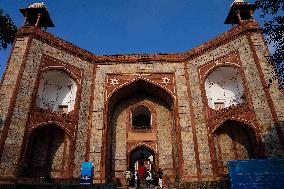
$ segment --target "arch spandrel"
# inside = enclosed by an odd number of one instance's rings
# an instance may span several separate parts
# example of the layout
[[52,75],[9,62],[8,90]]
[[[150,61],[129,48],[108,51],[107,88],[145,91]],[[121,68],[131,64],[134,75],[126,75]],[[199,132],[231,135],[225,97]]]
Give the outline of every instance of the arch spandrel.
[[44,127],[50,125],[55,125],[66,132],[66,133],[70,138],[70,139],[74,141],[75,139],[75,132],[73,128],[69,128],[69,127],[56,121],[47,121],[49,122],[44,122],[38,123],[34,125],[33,126],[28,128],[27,133],[29,135],[35,130],[39,128]]
[[59,70],[63,71],[68,75],[76,82],[78,86],[81,85],[82,78],[83,74],[83,70],[68,63],[60,61],[60,60],[45,54],[43,56],[43,64],[41,69],[41,73],[52,70]]
[[157,149],[156,149],[150,145],[143,142],[139,142],[135,144],[134,144],[127,150],[127,154],[130,154],[131,152],[136,150],[137,149],[141,148],[145,148],[150,150],[154,153],[156,154],[157,153]]
[[245,125],[255,133],[259,133],[257,132],[258,128],[255,123],[246,119],[241,118],[237,117],[229,117],[231,118],[221,120],[218,122],[217,123],[215,126],[210,129],[211,133],[213,133],[221,126],[226,122],[230,121],[234,121],[245,124]]
[[240,67],[239,63],[237,63],[231,62],[233,63],[226,62],[228,63],[223,63],[211,64],[209,68],[204,72],[201,78],[204,82],[208,76],[217,69],[221,67],[233,67],[239,69],[241,69],[241,65]]
[[78,73],[75,74],[65,66],[57,65],[59,66],[49,66],[42,68],[41,73],[43,74],[50,71],[61,71],[63,72],[76,82],[77,85],[80,85],[81,81],[81,72],[79,76]]
[[137,74],[133,75],[121,74],[120,75],[116,74],[109,74],[107,75],[106,88],[106,96],[108,101],[112,96],[115,93],[126,86],[130,85],[138,81],[144,81],[148,83],[150,83],[166,91],[175,99],[176,98],[175,89],[175,82],[174,75],[171,73],[163,73],[159,74]]
[[107,97],[108,110],[109,109],[111,109],[115,101],[117,102],[123,98],[125,98],[128,96],[141,92],[149,94],[160,99],[164,102],[170,107],[172,108],[174,105],[175,99],[175,95],[170,91],[166,88],[151,81],[152,80],[141,78],[134,78],[134,79],[127,82],[115,88]]

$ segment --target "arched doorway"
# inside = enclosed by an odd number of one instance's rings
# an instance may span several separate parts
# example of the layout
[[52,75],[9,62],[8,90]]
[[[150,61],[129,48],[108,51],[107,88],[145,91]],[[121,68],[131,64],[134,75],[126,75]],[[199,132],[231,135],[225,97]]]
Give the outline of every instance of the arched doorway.
[[24,160],[24,168],[22,174],[29,177],[41,177],[49,175],[55,178],[62,178],[68,176],[68,171],[70,168],[70,162],[71,142],[66,132],[55,124],[48,125],[42,126],[33,130],[29,136],[25,153]]
[[214,133],[214,140],[215,148],[217,163],[218,171],[217,169],[218,174],[223,175],[228,173],[227,164],[228,160],[242,160],[256,158],[256,151],[255,153],[256,145],[256,139],[253,131],[250,126],[244,123],[232,120],[228,120],[219,127]]
[[[174,175],[178,165],[178,148],[176,140],[176,133],[174,106],[174,102],[173,98],[167,90],[150,82],[141,79],[124,86],[111,95],[108,101],[107,124],[105,134],[104,155],[102,160],[103,162],[105,173],[101,176],[106,177],[111,177],[118,182],[124,182],[125,177],[124,173],[129,168],[133,169],[134,159],[138,160],[140,153],[135,153],[131,155],[131,159],[128,155],[130,149],[137,144],[142,143],[155,147],[161,161],[154,160],[160,163],[160,165],[154,165],[167,170],[167,175]],[[145,156],[144,163],[148,163],[149,154],[153,155],[153,151],[144,148],[139,151]],[[155,155],[153,158],[157,158]]]
[[128,166],[130,171],[133,172],[136,170],[138,170],[140,166],[144,166],[147,169],[151,170],[155,170],[156,164],[158,164],[156,161],[156,159],[155,152],[149,148],[145,146],[139,146],[130,152],[128,156]]

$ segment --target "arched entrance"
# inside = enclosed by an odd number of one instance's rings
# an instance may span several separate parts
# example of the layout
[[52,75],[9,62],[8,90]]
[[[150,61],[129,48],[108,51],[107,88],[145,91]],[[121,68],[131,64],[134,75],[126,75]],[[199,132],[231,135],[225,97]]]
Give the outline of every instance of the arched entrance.
[[[168,175],[174,175],[176,170],[178,170],[178,148],[176,140],[176,131],[174,107],[174,102],[173,98],[167,90],[150,82],[141,79],[127,85],[119,89],[112,95],[108,101],[107,124],[105,138],[103,161],[102,165],[105,172],[102,176],[105,177],[111,177],[117,181],[123,183],[125,178],[124,172],[128,169],[135,169],[135,164],[140,161],[155,167],[160,167],[166,170]],[[140,147],[128,154],[129,150],[134,146],[142,143],[152,146],[155,146],[155,150],[159,155],[160,160],[157,160],[157,157],[151,148]],[[153,163],[149,161],[158,162],[160,163],[158,164]]]
[[25,153],[24,160],[24,166],[22,172],[23,176],[34,177],[41,177],[49,175],[55,178],[62,178],[67,176],[70,168],[70,162],[71,142],[69,137],[66,132],[55,124],[48,125],[42,126],[33,130],[29,136]]
[[156,164],[158,164],[156,161],[156,156],[154,151],[149,148],[145,146],[140,146],[132,150],[128,155],[128,166],[130,171],[133,172],[136,170],[140,170],[139,169],[140,166],[144,166],[147,169],[151,170],[155,170]]
[[256,138],[253,131],[250,126],[244,123],[232,120],[228,120],[219,127],[214,133],[214,140],[217,163],[218,171],[217,169],[218,174],[222,175],[228,173],[227,164],[228,160],[242,160],[256,158],[256,151],[255,153],[256,145]]

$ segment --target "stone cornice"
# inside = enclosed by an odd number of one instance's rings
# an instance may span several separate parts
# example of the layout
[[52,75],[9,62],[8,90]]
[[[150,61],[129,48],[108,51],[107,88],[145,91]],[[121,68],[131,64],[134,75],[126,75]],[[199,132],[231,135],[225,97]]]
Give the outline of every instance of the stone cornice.
[[16,33],[16,37],[21,37],[29,35],[32,35],[33,37],[34,38],[39,39],[39,40],[49,44],[50,45],[68,52],[73,55],[88,61],[94,61],[96,58],[96,56],[90,52],[79,47],[56,36],[50,33],[44,31],[34,26],[24,26],[19,29],[17,35]]
[[148,63],[157,61],[168,62],[182,62],[190,60],[196,57],[209,50],[216,48],[221,45],[228,42],[233,40],[244,33],[252,31],[252,32],[261,31],[261,29],[257,22],[253,21],[245,21],[241,25],[234,27],[230,30],[214,38],[191,50],[184,53],[178,53],[144,54],[129,54],[107,55],[96,55],[75,45],[60,38],[54,35],[32,26],[25,26],[19,29],[17,36],[18,37],[30,35],[53,46],[54,46],[70,53],[82,59],[90,62],[99,64],[102,63],[137,63],[135,62]]
[[208,41],[197,47],[192,49],[193,50],[188,51],[185,53],[188,58],[190,59],[200,55],[206,51],[219,47],[221,45],[233,40],[247,32],[262,32],[262,30],[257,22],[252,20],[253,21],[243,21],[242,25],[240,25],[236,27],[234,27],[230,30],[219,35],[213,39]]

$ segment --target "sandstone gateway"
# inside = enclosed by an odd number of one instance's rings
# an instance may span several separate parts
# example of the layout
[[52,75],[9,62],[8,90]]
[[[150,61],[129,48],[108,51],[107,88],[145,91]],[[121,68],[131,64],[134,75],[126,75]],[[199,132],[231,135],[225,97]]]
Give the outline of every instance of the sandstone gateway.
[[1,83],[0,100],[0,130],[1,134],[0,147],[0,182],[36,182],[39,177],[50,175],[57,180],[79,180],[81,162],[90,161],[94,163],[94,182],[99,183],[111,179],[119,183],[125,183],[125,171],[137,169],[137,161],[143,161],[150,170],[163,169],[164,175],[172,180],[178,178],[182,181],[215,181],[228,177],[227,161],[235,159],[251,159],[280,157],[284,155],[284,92],[280,90],[272,68],[268,62],[269,53],[260,27],[253,17],[254,5],[238,1],[233,3],[225,23],[234,25],[232,29],[201,45],[185,53],[167,54],[95,55],[45,31],[47,27],[54,27],[46,7],[41,2],[20,10],[26,18],[24,24],[19,30]]

